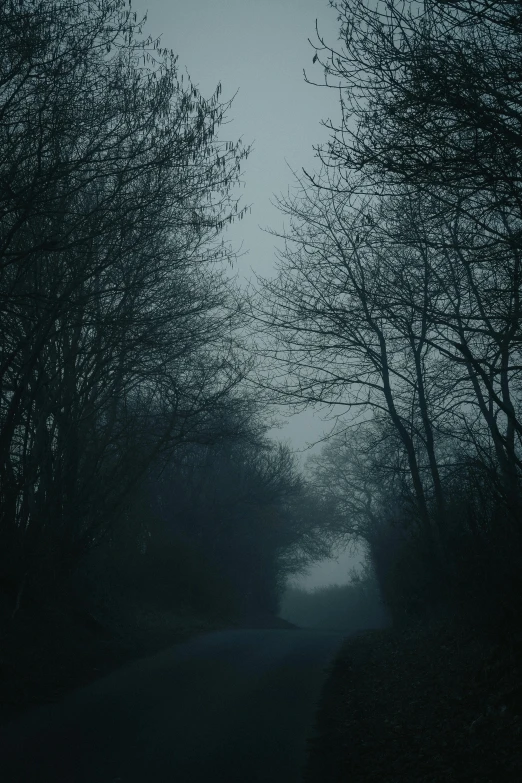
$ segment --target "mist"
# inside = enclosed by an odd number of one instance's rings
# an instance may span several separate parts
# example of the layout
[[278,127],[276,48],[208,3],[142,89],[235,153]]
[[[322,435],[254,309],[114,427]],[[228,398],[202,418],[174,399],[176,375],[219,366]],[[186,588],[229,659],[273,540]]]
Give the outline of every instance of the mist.
[[522,211],[522,17],[516,4],[492,0],[406,3],[399,0],[136,0],[5,0],[0,7],[0,765],[6,781],[186,781],[465,780],[521,779],[520,733],[522,662]]

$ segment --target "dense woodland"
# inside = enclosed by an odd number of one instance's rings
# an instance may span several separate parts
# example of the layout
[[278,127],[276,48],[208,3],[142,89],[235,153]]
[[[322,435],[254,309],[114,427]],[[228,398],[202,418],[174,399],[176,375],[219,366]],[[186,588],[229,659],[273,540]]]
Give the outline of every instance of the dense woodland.
[[[326,122],[331,140],[316,150],[320,166],[298,177],[291,195],[278,201],[289,228],[281,238],[277,275],[243,291],[234,280],[235,255],[224,229],[245,214],[237,191],[249,149],[225,136],[228,103],[221,101],[221,85],[206,99],[179,68],[175,55],[144,35],[143,23],[123,0],[6,0],[0,7],[0,599],[3,623],[17,623],[32,608],[61,602],[80,607],[91,617],[119,615],[140,604],[230,618],[277,613],[287,580],[339,545],[363,541],[369,553],[369,577],[355,581],[345,600],[360,612],[354,590],[381,595],[396,625],[450,608],[509,629],[521,621],[522,338],[522,17],[518,4],[494,0],[439,2],[336,0],[340,39],[326,42],[317,35],[307,81],[339,93],[339,120]],[[288,447],[268,440],[275,406],[321,406],[336,416],[335,432],[302,472]]]
[[223,128],[229,105],[220,101],[221,85],[206,99],[179,68],[174,54],[142,34],[143,21],[121,0],[7,0],[0,9],[0,575],[3,622],[14,621],[51,603],[78,605],[94,620],[111,606],[113,617],[141,603],[224,618],[275,611],[286,578],[329,547],[318,534],[310,488],[299,474],[290,450],[266,439],[273,422],[269,408],[256,402],[250,379],[253,363],[245,342],[244,309],[233,278],[234,250],[224,238],[224,228],[244,215],[237,193],[247,148],[227,138]]
[[521,379],[522,97],[522,17],[519,4],[501,1],[415,2],[340,0],[331,3],[338,13],[339,41],[315,40],[314,63],[305,71],[308,82],[339,93],[340,119],[326,122],[331,141],[316,150],[322,166],[316,172],[302,171],[295,195],[279,201],[288,223],[277,279],[260,280],[251,305],[262,335],[256,345],[274,371],[269,385],[291,404],[330,405],[338,420],[336,432],[312,466],[313,483],[330,505],[340,529],[367,542],[386,603],[398,623],[448,608],[507,627],[520,624],[522,535],[521,522],[522,414]]

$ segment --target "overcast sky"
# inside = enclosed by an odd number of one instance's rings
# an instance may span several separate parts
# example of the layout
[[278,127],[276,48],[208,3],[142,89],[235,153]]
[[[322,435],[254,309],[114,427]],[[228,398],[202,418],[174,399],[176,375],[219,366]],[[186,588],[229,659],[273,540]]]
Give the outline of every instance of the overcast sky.
[[[285,193],[293,181],[291,169],[313,169],[316,164],[313,147],[329,136],[320,121],[338,115],[336,91],[305,84],[303,68],[311,79],[322,81],[322,68],[312,62],[314,51],[307,39],[316,40],[315,23],[326,40],[334,43],[339,35],[336,16],[325,0],[133,0],[133,8],[139,16],[148,11],[145,33],[161,37],[162,45],[173,50],[179,57],[179,67],[187,71],[204,96],[211,96],[218,82],[222,83],[224,101],[235,96],[224,133],[231,141],[241,137],[246,145],[253,144],[253,150],[244,167],[243,203],[252,205],[251,213],[231,228],[230,237],[236,247],[242,246],[245,253],[238,262],[238,274],[246,281],[255,273],[270,277],[274,271],[276,239],[261,229],[268,227],[278,230],[283,226],[283,217],[271,203],[275,195]],[[320,415],[306,412],[290,418],[274,436],[290,442],[293,448],[302,449],[320,438],[333,425],[323,422]],[[308,586],[343,582],[352,559],[344,554],[338,563],[330,562],[317,566],[303,582]]]

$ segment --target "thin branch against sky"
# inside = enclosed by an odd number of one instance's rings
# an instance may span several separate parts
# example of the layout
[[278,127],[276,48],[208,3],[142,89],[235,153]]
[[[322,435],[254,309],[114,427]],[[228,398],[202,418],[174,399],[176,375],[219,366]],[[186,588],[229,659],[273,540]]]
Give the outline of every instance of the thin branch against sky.
[[[335,119],[339,110],[337,92],[307,85],[304,74],[321,83],[324,70],[318,61],[314,62],[315,51],[309,42],[316,39],[316,28],[325,40],[335,42],[338,36],[337,16],[325,0],[203,0],[134,0],[133,8],[139,16],[149,11],[144,32],[161,38],[163,46],[173,49],[178,56],[180,71],[186,70],[205,96],[210,95],[220,81],[224,100],[234,97],[226,132],[231,140],[241,137],[246,145],[253,144],[253,150],[244,167],[243,203],[252,205],[251,211],[228,229],[228,239],[241,251],[236,272],[245,283],[256,274],[269,278],[274,272],[277,249],[284,242],[262,229],[283,230],[284,217],[274,204],[275,199],[296,185],[293,172],[314,171],[318,163],[314,147],[326,141],[329,133],[321,123],[329,118]],[[287,418],[281,429],[271,431],[272,437],[290,442],[291,447],[303,452],[302,461],[308,457],[310,444],[317,443],[314,452],[322,446],[320,442],[332,429],[332,424],[310,410]],[[308,587],[342,581],[360,557],[341,553],[339,562],[323,562],[300,582]]]

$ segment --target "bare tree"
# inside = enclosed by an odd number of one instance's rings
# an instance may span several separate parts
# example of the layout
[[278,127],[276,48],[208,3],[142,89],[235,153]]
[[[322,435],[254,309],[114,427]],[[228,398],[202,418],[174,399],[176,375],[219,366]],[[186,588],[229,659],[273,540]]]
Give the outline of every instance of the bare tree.
[[[328,186],[303,186],[300,199],[279,203],[292,222],[280,260],[280,273],[275,281],[264,281],[253,310],[258,336],[258,350],[268,358],[272,369],[270,385],[289,401],[343,406],[352,414],[357,411],[362,420],[375,411],[386,416],[396,431],[406,456],[420,519],[427,540],[444,534],[444,502],[435,439],[434,417],[440,418],[448,400],[433,382],[428,368],[439,371],[444,358],[435,346],[432,298],[434,294],[428,261],[419,249],[400,242],[390,229],[386,203],[370,203],[342,189],[334,175],[329,175]],[[439,510],[435,520],[430,511],[430,499],[433,492]]]
[[492,209],[502,204],[520,214],[519,186],[521,138],[518,127],[522,110],[520,48],[522,25],[518,4],[499,0],[443,2],[433,0],[411,3],[404,0],[380,0],[376,3],[363,0],[332,0],[331,5],[339,13],[340,41],[338,49],[319,38],[316,47],[324,72],[324,83],[339,91],[342,112],[340,124],[327,123],[333,132],[333,141],[323,149],[324,158],[350,176],[359,174],[370,189],[383,183],[413,185],[431,194],[441,184],[446,192],[445,200],[453,191],[465,196],[466,207],[476,223],[486,227]]
[[234,255],[220,237],[224,225],[242,214],[232,190],[247,150],[218,136],[228,105],[220,102],[220,85],[208,101],[177,69],[175,56],[141,34],[141,24],[121,0],[88,0],[84,2],[24,0],[2,4],[0,31],[2,78],[0,87],[0,325],[4,338],[0,352],[0,526],[14,569],[19,558],[50,572],[98,539],[128,488],[160,450],[196,437],[213,407],[218,409],[245,373],[237,349],[237,320],[222,262]]

